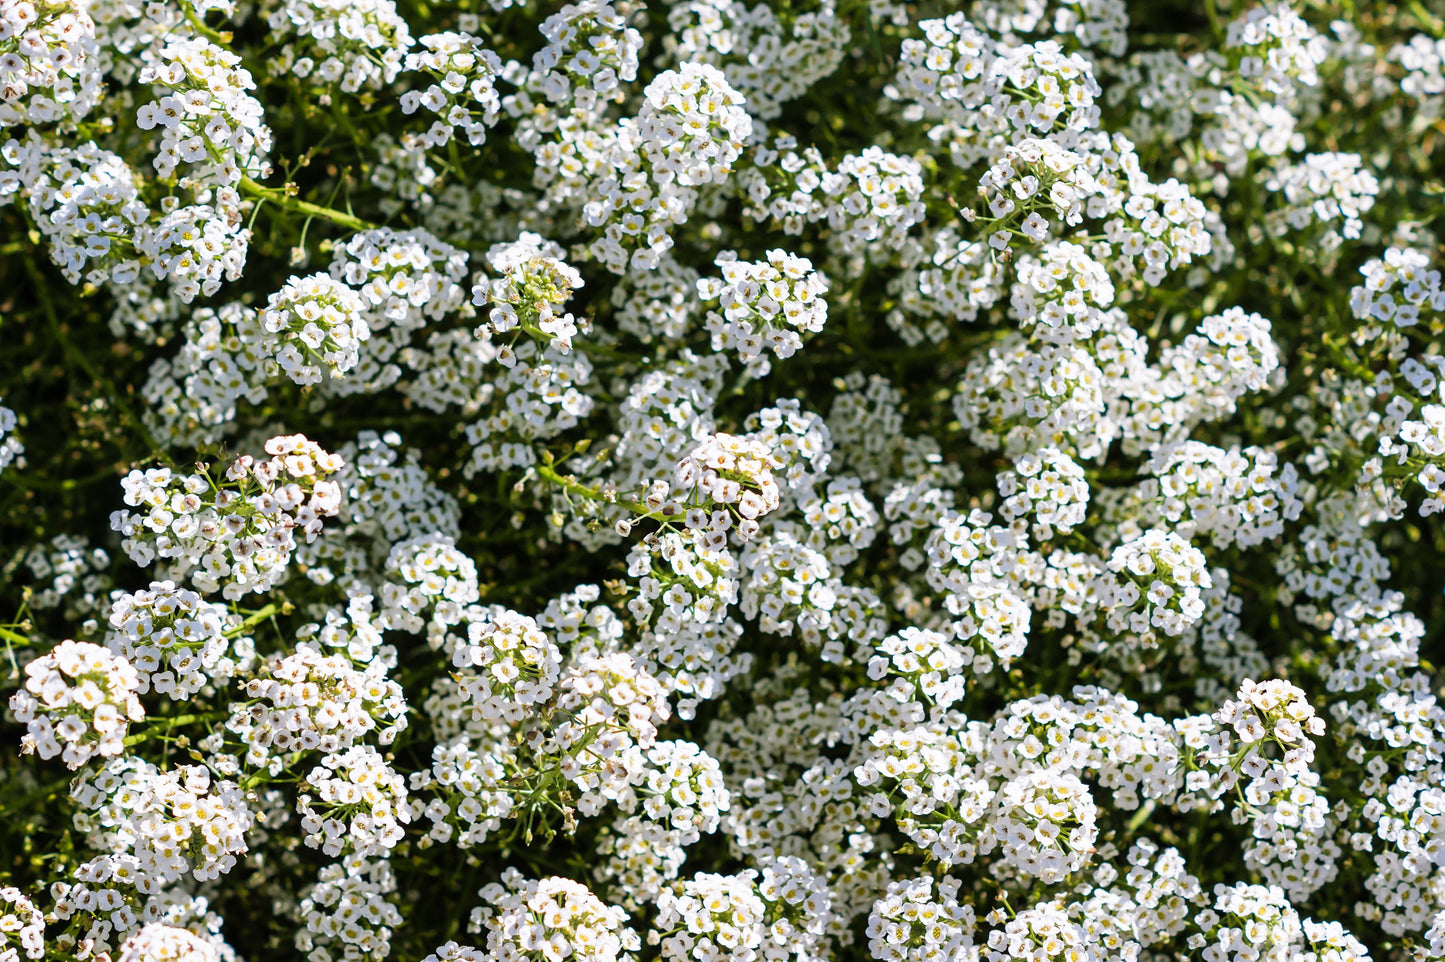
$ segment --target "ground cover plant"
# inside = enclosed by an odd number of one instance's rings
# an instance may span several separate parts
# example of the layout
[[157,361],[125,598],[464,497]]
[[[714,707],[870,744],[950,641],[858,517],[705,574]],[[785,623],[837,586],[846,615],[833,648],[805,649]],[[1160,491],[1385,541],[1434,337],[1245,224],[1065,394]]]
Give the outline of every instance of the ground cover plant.
[[593,0],[0,0],[0,794],[0,960],[302,960],[328,962],[903,960],[1424,962],[1445,958],[1445,715],[1437,666],[1445,630],[1445,298],[1437,226],[1445,207],[1445,12],[1428,0],[1179,4],[1123,1]]

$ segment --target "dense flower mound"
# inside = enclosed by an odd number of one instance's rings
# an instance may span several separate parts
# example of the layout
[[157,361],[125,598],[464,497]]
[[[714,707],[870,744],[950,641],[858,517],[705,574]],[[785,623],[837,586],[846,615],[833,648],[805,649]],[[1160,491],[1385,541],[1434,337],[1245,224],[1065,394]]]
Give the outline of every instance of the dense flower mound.
[[1445,962],[1445,253],[1445,13],[1438,2],[1072,0],[0,0],[0,958],[3,962]]

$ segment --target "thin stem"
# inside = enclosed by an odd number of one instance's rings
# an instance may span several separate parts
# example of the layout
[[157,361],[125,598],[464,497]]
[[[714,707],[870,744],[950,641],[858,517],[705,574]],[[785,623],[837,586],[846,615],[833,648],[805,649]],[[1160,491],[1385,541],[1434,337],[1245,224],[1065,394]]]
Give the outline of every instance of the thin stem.
[[280,605],[274,603],[269,603],[245,619],[239,624],[223,633],[226,638],[234,638],[244,633],[249,629],[278,613],[285,614],[289,613],[290,604]]
[[1445,36],[1445,21],[1429,12],[1420,0],[1410,0],[1408,6],[1410,10],[1435,40]]
[[1207,17],[1209,21],[1211,33],[1216,37],[1222,36],[1223,32],[1219,14],[1217,7],[1217,0],[1205,0],[1205,9]]
[[535,469],[538,475],[545,480],[562,487],[564,491],[595,502],[616,505],[644,519],[665,520],[660,511],[655,511],[641,502],[631,499],[623,499],[606,495],[599,489],[584,485],[571,476],[562,476],[551,465],[538,464]]
[[218,31],[206,25],[195,10],[192,4],[184,0],[181,4],[182,12],[187,22],[203,37],[218,45],[223,46],[229,45],[233,39],[232,34]]
[[1127,825],[1127,831],[1132,836],[1149,818],[1155,810],[1156,805],[1154,799],[1148,799],[1130,819]]
[[157,726],[131,735],[124,739],[123,744],[127,747],[143,742],[151,737],[161,733],[159,729],[159,723],[165,722],[164,735],[168,736],[176,727],[201,722],[218,721],[228,716],[226,712],[187,714],[157,719]]
[[21,635],[7,628],[0,627],[0,638],[13,645],[19,647],[30,647],[33,643],[31,639],[23,635]]
[[343,227],[356,231],[374,230],[379,226],[349,214],[301,200],[292,195],[296,185],[288,183],[284,188],[265,187],[248,176],[243,175],[240,187],[243,192],[264,201],[269,201],[287,210],[324,219]]

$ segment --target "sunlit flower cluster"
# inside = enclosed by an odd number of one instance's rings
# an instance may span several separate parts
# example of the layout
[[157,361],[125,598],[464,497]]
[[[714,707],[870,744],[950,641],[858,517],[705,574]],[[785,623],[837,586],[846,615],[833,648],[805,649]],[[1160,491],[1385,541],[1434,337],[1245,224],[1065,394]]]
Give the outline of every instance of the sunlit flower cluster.
[[886,0],[0,0],[0,679],[6,680],[0,777],[0,962],[1445,962],[1445,581],[1445,253],[1445,16],[1432,0],[971,0],[933,4]]

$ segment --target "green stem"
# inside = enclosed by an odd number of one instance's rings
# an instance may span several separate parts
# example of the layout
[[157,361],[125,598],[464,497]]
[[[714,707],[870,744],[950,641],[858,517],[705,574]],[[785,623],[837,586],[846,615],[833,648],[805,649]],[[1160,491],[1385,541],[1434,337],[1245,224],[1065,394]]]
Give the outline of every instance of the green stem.
[[269,603],[245,619],[234,627],[224,632],[224,636],[228,638],[234,638],[243,634],[249,629],[278,613],[284,614],[288,613],[289,605],[279,605],[275,603]]
[[1410,0],[1408,6],[1410,10],[1435,40],[1445,36],[1445,21],[1429,12],[1420,0]]
[[242,192],[262,200],[274,203],[286,210],[321,218],[354,231],[362,231],[376,229],[377,225],[348,214],[298,199],[290,193],[296,188],[292,183],[283,188],[265,187],[248,176],[243,176],[241,183]]
[[213,713],[187,714],[157,719],[158,726],[131,735],[125,738],[123,744],[127,747],[140,743],[157,734],[161,722],[165,723],[164,733],[167,735],[178,726],[192,724],[199,722],[217,721],[226,717],[226,713]]
[[34,644],[28,637],[19,634],[7,628],[0,627],[0,638],[13,645],[19,647],[29,647]]
[[583,485],[573,477],[560,475],[551,465],[539,464],[536,467],[537,474],[544,479],[563,488],[567,492],[600,503],[614,504],[644,518],[660,518],[660,514],[649,508],[643,503],[630,499],[608,498],[599,489]]
[[233,39],[231,34],[217,31],[205,24],[195,10],[192,4],[183,0],[180,7],[186,20],[198,34],[216,44],[222,46],[228,45]]
[[1216,37],[1220,37],[1223,33],[1217,6],[1217,0],[1205,0],[1205,9],[1207,17],[1209,21],[1211,33]]
[[1373,384],[1376,376],[1375,372],[1353,360],[1346,354],[1344,348],[1326,335],[1320,340],[1333,361],[1348,374],[1359,379],[1367,386]]
[[1130,836],[1137,832],[1139,828],[1143,825],[1154,812],[1156,806],[1153,799],[1148,799],[1141,807],[1130,819],[1127,825],[1127,830]]

